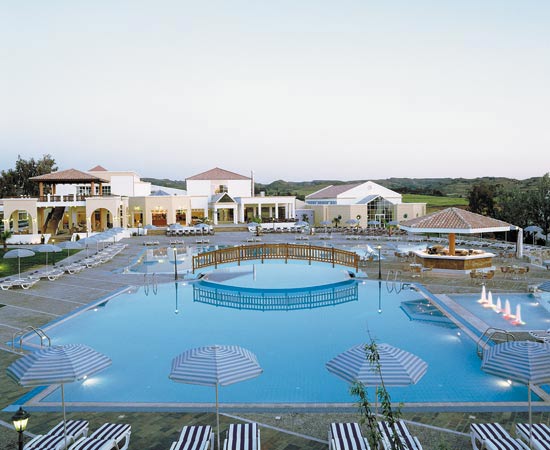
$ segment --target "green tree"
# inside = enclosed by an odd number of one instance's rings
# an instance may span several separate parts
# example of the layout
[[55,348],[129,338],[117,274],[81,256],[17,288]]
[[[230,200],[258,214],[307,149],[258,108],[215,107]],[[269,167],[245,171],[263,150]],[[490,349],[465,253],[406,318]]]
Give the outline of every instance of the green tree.
[[12,232],[9,230],[5,230],[0,233],[0,241],[3,245],[4,250],[8,249],[7,248],[7,240],[12,236]]
[[469,209],[472,212],[492,217],[495,215],[495,205],[496,187],[492,185],[482,182],[473,186],[468,195]]
[[532,222],[531,212],[529,211],[528,204],[529,194],[522,191],[517,187],[507,187],[500,189],[496,199],[495,213],[494,217],[498,219],[523,228]]
[[546,173],[543,177],[540,178],[534,190],[529,193],[529,200],[528,205],[533,224],[540,226],[543,230],[543,233],[547,236],[546,245],[548,245],[548,235],[550,231],[550,174]]
[[47,174],[57,169],[55,161],[51,155],[47,154],[37,161],[33,158],[28,160],[22,159],[19,154],[14,169],[2,170],[0,174],[0,198],[13,197],[18,197],[23,195],[34,196],[38,196],[39,192],[38,184],[30,180],[30,178],[41,175]]
[[[390,395],[386,388],[382,374],[380,360],[380,356],[376,342],[369,334],[370,343],[365,345],[365,356],[369,363],[380,379],[380,384],[376,389],[374,395],[376,399],[379,403],[383,418],[393,432],[392,435],[391,446],[392,450],[401,450],[405,448],[398,432],[396,426],[402,415],[400,406],[393,408]],[[376,406],[373,411],[372,401],[369,401],[367,389],[363,383],[355,382],[351,387],[350,391],[352,395],[358,398],[358,403],[359,411],[362,416],[361,422],[366,423],[368,432],[367,437],[372,448],[379,448],[381,441],[381,436],[377,424]]]

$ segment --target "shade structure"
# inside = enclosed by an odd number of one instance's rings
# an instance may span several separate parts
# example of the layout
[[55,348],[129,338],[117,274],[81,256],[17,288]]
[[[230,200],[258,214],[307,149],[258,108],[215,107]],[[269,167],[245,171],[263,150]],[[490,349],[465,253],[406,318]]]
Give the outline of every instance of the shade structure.
[[215,345],[203,347],[193,348],[184,352],[173,359],[169,378],[178,382],[208,386],[215,386],[216,392],[217,443],[220,450],[219,417],[218,386],[225,386],[257,377],[263,371],[258,362],[256,355],[248,350],[238,346]]
[[294,226],[299,227],[304,227],[309,226],[309,223],[305,221],[301,220],[294,223]]
[[359,223],[360,222],[356,219],[351,218],[353,219],[349,219],[344,223],[351,225],[355,225]]
[[9,259],[12,258],[17,258],[18,260],[18,272],[19,280],[21,277],[20,258],[33,256],[36,254],[32,251],[27,249],[12,249],[14,250],[10,250],[4,254],[3,258]]
[[13,362],[6,370],[7,376],[23,386],[39,386],[57,384],[61,384],[61,394],[63,414],[65,441],[67,446],[66,420],[64,393],[64,384],[84,379],[106,368],[111,365],[111,359],[105,355],[85,345],[77,344],[67,344],[69,345],[47,347],[29,354]]
[[550,383],[550,343],[544,343],[529,341],[511,341],[495,345],[484,350],[482,363],[481,367],[485,372],[528,385],[528,397],[529,429],[531,433],[532,417],[531,392],[531,386]]
[[383,378],[384,384],[390,386],[405,386],[417,383],[427,371],[428,364],[417,356],[411,353],[384,343],[376,345],[380,358],[381,378],[374,366],[369,361],[365,344],[356,345],[335,357],[326,364],[327,370],[350,383],[359,382],[367,386],[377,386],[381,384]]
[[531,225],[524,228],[524,231],[532,233],[542,233],[543,231],[541,227],[535,225]]
[[60,248],[63,249],[67,249],[67,256],[69,256],[70,249],[71,250],[79,250],[83,248],[83,246],[78,242],[80,241],[63,241],[56,245]]
[[328,226],[332,224],[332,221],[330,220],[324,220],[319,223],[324,226]]
[[48,257],[49,253],[55,253],[60,252],[63,250],[58,245],[50,244],[41,244],[34,247],[33,246],[34,251],[42,253],[46,253],[46,267],[48,264]]

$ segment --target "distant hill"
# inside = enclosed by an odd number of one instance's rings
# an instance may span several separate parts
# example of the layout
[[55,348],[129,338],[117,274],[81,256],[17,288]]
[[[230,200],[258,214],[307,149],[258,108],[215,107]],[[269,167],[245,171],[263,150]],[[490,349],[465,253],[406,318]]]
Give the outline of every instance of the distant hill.
[[[402,194],[425,195],[435,197],[454,197],[466,199],[471,188],[476,184],[483,182],[504,187],[510,187],[515,186],[522,190],[532,188],[539,178],[534,178],[519,180],[501,177],[483,177],[474,179],[458,178],[392,178],[377,180],[370,180]],[[255,183],[255,193],[264,192],[268,195],[294,195],[302,200],[308,195],[327,186],[364,182],[369,180],[352,180],[348,181],[336,180],[317,180],[296,182],[280,180],[267,184]],[[156,185],[186,190],[185,181],[149,178],[142,179]]]

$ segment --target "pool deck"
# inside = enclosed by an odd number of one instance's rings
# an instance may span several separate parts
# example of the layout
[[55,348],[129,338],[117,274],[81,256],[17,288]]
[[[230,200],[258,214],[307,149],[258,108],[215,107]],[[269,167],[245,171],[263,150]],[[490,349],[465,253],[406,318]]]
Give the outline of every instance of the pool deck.
[[[141,273],[128,272],[123,269],[137,260],[149,243],[156,241],[161,245],[169,245],[174,239],[164,235],[134,237],[123,240],[129,246],[109,262],[73,275],[66,274],[55,281],[41,281],[28,290],[14,289],[0,292],[0,350],[0,386],[1,407],[5,408],[30,390],[18,386],[6,377],[5,368],[19,356],[11,352],[4,343],[11,342],[14,333],[29,326],[39,328],[50,322],[107,297],[116,291],[129,286],[143,285],[148,277]],[[290,408],[270,413],[244,413],[233,416],[222,416],[221,430],[226,429],[228,424],[237,420],[254,420],[261,424],[263,449],[326,449],[329,424],[334,421],[359,421],[359,414],[329,410],[322,412],[304,412],[297,408]],[[480,413],[474,408],[467,412],[468,404],[463,405],[466,412],[444,412],[445,405],[431,405],[444,408],[442,413],[428,410],[408,411],[402,414],[422,442],[424,449],[455,449],[470,448],[468,429],[471,422],[498,421],[512,432],[514,423],[527,421],[527,412],[518,412],[527,403],[494,405],[507,410]],[[174,412],[131,412],[131,410],[120,412],[72,412],[67,417],[84,417],[89,420],[93,429],[107,421],[132,423],[132,436],[129,449],[168,449],[184,424],[215,424],[215,415],[207,412],[180,413]],[[456,293],[479,293],[480,285],[473,285],[468,274],[425,272],[420,277],[409,269],[410,261],[394,256],[394,248],[383,240],[372,242],[367,239],[350,242],[344,234],[334,234],[330,244],[348,246],[381,245],[384,259],[380,262],[384,281],[389,271],[397,272],[401,280],[420,284],[449,308],[458,308],[446,295]],[[527,293],[529,286],[548,280],[548,272],[544,266],[531,266],[525,279],[509,279],[497,273],[490,287],[493,293],[506,292]],[[60,412],[33,412],[28,431],[37,434],[44,432],[60,420]],[[224,245],[246,244],[251,236],[249,232],[227,231],[208,236],[209,243]],[[294,234],[269,234],[260,237],[262,242],[296,242]],[[0,450],[16,440],[16,432],[0,426]],[[361,268],[372,280],[378,277],[378,262],[374,261]],[[548,410],[534,413],[534,421],[549,423],[550,415]],[[462,309],[454,311],[465,317],[479,331],[483,331],[484,324],[477,323]],[[10,423],[12,412],[0,412],[0,425]],[[157,274],[158,282],[174,281],[174,274]],[[177,239],[189,246],[195,246],[197,238],[192,236]],[[322,244],[321,236],[310,236],[306,243]],[[526,262],[507,259],[506,263],[526,264]],[[518,333],[520,338],[527,338],[526,333]],[[76,255],[67,260],[80,258]]]

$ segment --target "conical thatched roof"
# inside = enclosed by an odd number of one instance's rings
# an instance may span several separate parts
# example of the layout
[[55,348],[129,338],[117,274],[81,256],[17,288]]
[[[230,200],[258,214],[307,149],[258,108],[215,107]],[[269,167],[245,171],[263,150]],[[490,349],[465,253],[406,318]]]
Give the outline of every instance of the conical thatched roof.
[[408,220],[400,223],[400,228],[406,231],[414,233],[452,233],[471,234],[508,231],[517,229],[517,227],[506,222],[495,219],[471,212],[458,208],[447,208],[447,209],[439,211],[420,217]]

